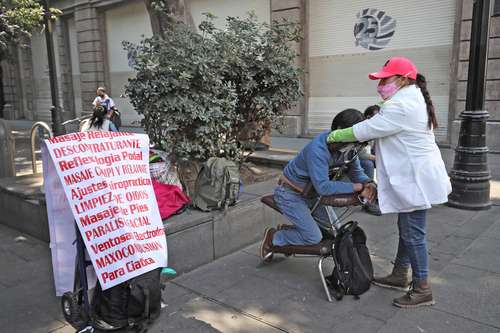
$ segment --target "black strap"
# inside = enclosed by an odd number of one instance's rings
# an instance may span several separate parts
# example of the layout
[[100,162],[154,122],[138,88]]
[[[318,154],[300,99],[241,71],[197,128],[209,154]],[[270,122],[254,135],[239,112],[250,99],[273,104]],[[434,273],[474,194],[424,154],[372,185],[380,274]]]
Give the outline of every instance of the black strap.
[[130,320],[129,318],[129,327],[131,327],[135,333],[146,333],[148,330],[148,325],[151,321],[150,314],[150,292],[148,288],[144,288],[144,287],[138,284],[137,286],[143,291],[144,299],[144,310],[142,316],[142,318],[138,320],[136,319]]
[[145,305],[144,309],[143,316],[144,319],[148,319],[150,316],[150,293],[148,288],[142,288],[143,290],[144,295],[145,299]]
[[339,231],[339,235],[341,235],[347,232],[351,233],[355,230],[354,229],[358,227],[358,222],[354,221],[350,221],[340,227]]

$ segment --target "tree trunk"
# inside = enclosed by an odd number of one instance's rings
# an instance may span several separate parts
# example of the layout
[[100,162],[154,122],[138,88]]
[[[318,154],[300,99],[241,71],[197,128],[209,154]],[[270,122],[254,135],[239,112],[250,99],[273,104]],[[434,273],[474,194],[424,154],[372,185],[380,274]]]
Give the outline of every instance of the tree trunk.
[[[184,0],[146,0],[146,6],[150,17],[153,34],[156,35],[163,36],[164,32],[168,29],[169,25],[180,21],[190,26],[194,26],[193,20],[188,9],[187,8]],[[158,3],[159,2],[163,3],[165,8],[164,12],[160,12],[153,8],[153,3]]]
[[153,7],[152,9],[152,2],[154,2],[154,0],[146,0],[146,4],[147,10],[149,14],[153,33],[155,35],[162,35],[161,22],[160,24],[161,19],[160,18],[161,14],[157,12]]

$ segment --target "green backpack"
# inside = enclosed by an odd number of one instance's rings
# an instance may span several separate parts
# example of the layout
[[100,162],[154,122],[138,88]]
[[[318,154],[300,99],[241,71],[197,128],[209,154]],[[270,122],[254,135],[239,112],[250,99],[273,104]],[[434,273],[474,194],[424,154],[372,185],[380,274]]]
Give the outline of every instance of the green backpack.
[[195,192],[193,196],[193,205],[203,211],[208,211],[225,208],[230,205],[234,205],[238,198],[240,187],[240,178],[239,169],[237,164],[224,158],[214,158],[209,159],[203,165],[199,173],[195,183]]

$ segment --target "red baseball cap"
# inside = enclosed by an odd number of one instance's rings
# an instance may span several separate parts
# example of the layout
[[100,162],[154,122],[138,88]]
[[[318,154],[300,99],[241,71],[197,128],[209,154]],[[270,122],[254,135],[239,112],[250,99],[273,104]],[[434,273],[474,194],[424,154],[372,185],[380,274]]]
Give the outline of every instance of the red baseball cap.
[[415,65],[408,59],[403,57],[393,57],[388,60],[379,72],[371,73],[368,75],[371,80],[376,80],[390,77],[395,75],[399,75],[403,76],[408,77],[415,80],[417,75],[417,69]]

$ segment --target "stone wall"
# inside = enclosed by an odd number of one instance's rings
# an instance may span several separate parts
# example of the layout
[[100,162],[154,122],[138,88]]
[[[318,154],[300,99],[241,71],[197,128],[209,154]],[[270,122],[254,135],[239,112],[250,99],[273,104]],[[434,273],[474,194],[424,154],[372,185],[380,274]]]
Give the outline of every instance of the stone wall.
[[2,79],[3,86],[4,100],[3,117],[6,119],[16,119],[16,110],[18,106],[18,101],[16,97],[17,89],[16,81],[16,76],[18,65],[16,61],[9,60],[5,60],[0,63],[1,68],[2,66],[3,80]]
[[77,34],[79,55],[82,105],[83,112],[91,112],[91,103],[95,97],[97,86],[105,85],[104,66],[104,54],[102,36],[100,29],[100,21],[98,12],[96,8],[87,3],[76,7],[74,14]]
[[[21,54],[20,50],[13,47],[10,50],[10,54],[6,60],[0,62],[0,66],[2,66],[3,72],[3,77],[2,84],[3,82],[4,101],[5,103],[3,111],[3,119],[16,119],[23,118],[26,106],[23,102],[23,99],[17,97],[22,94],[23,88],[23,84],[21,77],[23,70],[22,58],[18,59]],[[30,44],[26,41],[23,41],[24,44]],[[30,49],[25,47],[24,50]]]
[[[285,18],[290,21],[300,23],[304,29],[304,36],[306,33],[306,7],[305,0],[271,0],[271,21],[278,20]],[[273,135],[281,135],[289,137],[295,137],[302,136],[305,131],[305,97],[303,97],[296,106],[287,111],[286,114],[285,128],[284,133],[273,133]],[[305,37],[301,42],[294,43],[292,46],[298,55],[297,58],[296,65],[306,69],[307,54],[306,39]],[[305,88],[307,84],[307,78],[302,76],[301,88],[303,92],[307,91]]]
[[23,111],[24,118],[30,120],[34,120],[35,118],[33,107],[34,107],[33,100],[33,79],[32,56],[32,52],[31,48],[21,48],[19,52],[18,62],[20,67],[20,73],[21,91],[16,95],[22,101],[23,107]]
[[[489,112],[490,116],[487,128],[487,144],[491,152],[500,152],[500,48],[500,13],[494,14],[491,20],[488,59],[487,77],[485,101],[485,109]],[[452,147],[455,147],[458,141],[458,136],[460,125],[460,113],[465,110],[466,88],[467,84],[468,70],[469,50],[471,30],[473,0],[462,0],[462,16],[460,24],[460,40],[458,62],[456,88],[456,106],[454,112],[454,118],[451,139]]]

